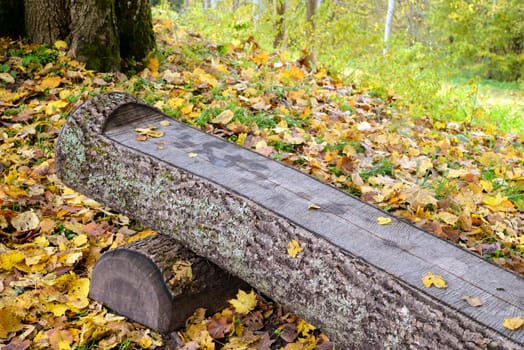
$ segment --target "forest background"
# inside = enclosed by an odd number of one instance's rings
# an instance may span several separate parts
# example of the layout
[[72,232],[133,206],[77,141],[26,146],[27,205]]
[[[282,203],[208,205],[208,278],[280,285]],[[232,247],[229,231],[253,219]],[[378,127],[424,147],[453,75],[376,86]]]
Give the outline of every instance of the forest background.
[[[156,1],[153,11],[157,48],[142,61],[128,58],[124,73],[92,70],[67,55],[72,42],[58,41],[45,46],[0,37],[0,174],[0,340],[11,348],[97,349],[155,348],[170,340],[111,313],[87,297],[90,271],[102,252],[155,233],[62,185],[54,172],[54,143],[61,126],[72,111],[91,96],[110,91],[126,91],[182,121],[296,167],[412,223],[519,274],[524,274],[524,88],[524,4],[519,0],[431,1],[267,1],[247,2],[209,1],[201,2]],[[230,349],[330,349],[334,347],[320,331],[261,296],[250,293],[238,297],[250,306],[246,313],[232,306],[212,316],[197,310],[185,329],[178,332],[179,348]],[[512,330],[523,326],[522,314],[518,318]]]
[[[157,2],[164,8],[179,9],[176,21],[219,43],[228,43],[231,39],[244,40],[251,37],[266,50],[285,50],[292,58],[313,59],[312,65],[329,70],[345,80],[368,90],[373,95],[384,98],[390,92],[400,97],[399,105],[408,107],[412,116],[419,117],[430,116],[433,120],[474,122],[483,125],[490,123],[500,126],[504,131],[512,131],[522,136],[524,132],[524,100],[523,95],[524,63],[524,4],[517,0],[416,0],[374,1],[278,0],[246,2],[206,0],[200,3],[161,0]],[[388,10],[391,16],[388,22]]]

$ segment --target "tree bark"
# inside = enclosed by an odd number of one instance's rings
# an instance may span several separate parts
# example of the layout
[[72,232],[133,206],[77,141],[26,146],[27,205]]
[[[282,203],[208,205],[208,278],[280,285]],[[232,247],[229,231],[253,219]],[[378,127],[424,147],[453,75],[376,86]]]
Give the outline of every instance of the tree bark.
[[102,2],[95,0],[87,0],[83,1],[73,1],[70,8],[72,41],[69,53],[78,60],[85,62],[87,67],[98,71],[115,71],[119,70],[121,62],[119,37],[115,12],[115,0],[110,0]]
[[[167,116],[124,93],[97,96],[77,109],[63,127],[56,147],[55,166],[59,177],[66,185],[175,239],[199,255],[205,257],[320,328],[338,344],[337,349],[523,349],[524,333],[507,331],[503,326],[504,318],[524,314],[524,280],[513,274],[453,245],[395,218],[391,225],[377,225],[376,218],[387,214],[289,167],[175,121],[169,126],[161,126],[166,148],[159,151],[157,141],[136,141],[134,128],[157,124]],[[428,272],[439,273],[448,283],[448,289],[424,288],[421,279]],[[470,307],[462,299],[464,295],[480,296],[486,305],[479,308]],[[292,240],[303,249],[297,254],[289,252]],[[188,159],[188,152],[197,152],[199,157]],[[308,210],[312,203],[320,206],[317,211]]]
[[59,39],[65,39],[69,33],[70,14],[69,13],[69,0],[25,0],[25,22],[28,38],[34,43],[51,45]]
[[118,32],[120,40],[120,54],[123,59],[128,59],[141,60],[145,58],[149,52],[155,48],[155,39],[153,31],[152,18],[150,9],[151,5],[149,0],[140,0],[134,1],[116,0],[116,13]]
[[286,43],[287,29],[285,23],[285,15],[287,8],[288,0],[275,0],[275,10],[276,22],[275,20],[276,34],[273,44],[274,48],[278,48],[281,47],[285,50]]
[[314,17],[317,11],[318,5],[319,4],[317,0],[306,0],[306,17],[307,25],[310,27],[306,29],[306,33],[307,37],[311,40],[311,47],[306,52],[306,54],[303,60],[304,64],[310,68],[315,67],[317,60],[317,49],[314,38],[316,30],[316,27]]
[[226,306],[228,299],[233,298],[239,289],[250,289],[249,285],[225,272],[215,265],[187,249],[170,237],[157,234],[107,252],[98,260],[93,270],[89,295],[113,311],[149,327],[162,332],[169,332],[181,327],[197,307],[204,307],[212,313]]
[[25,36],[24,15],[24,4],[19,0],[0,0],[0,36],[8,36],[13,38],[17,38]]

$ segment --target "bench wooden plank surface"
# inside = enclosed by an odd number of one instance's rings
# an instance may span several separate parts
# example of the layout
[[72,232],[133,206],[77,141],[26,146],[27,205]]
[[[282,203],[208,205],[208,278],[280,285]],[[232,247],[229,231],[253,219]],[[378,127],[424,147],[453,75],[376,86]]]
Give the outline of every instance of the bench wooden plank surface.
[[[170,126],[160,126],[159,121],[167,119],[164,114],[124,94],[114,93],[97,97],[80,107],[70,118],[64,127],[57,146],[57,167],[60,178],[68,185],[178,240],[198,254],[204,256],[319,326],[345,348],[406,347],[484,348],[489,345],[504,348],[518,348],[524,344],[524,331],[513,332],[501,327],[505,317],[524,316],[524,279],[398,219],[389,225],[378,225],[377,218],[388,214],[292,168],[172,120]],[[442,275],[448,283],[448,289],[425,288],[420,281],[427,271]],[[156,125],[165,135],[142,142],[136,140],[134,128],[143,128]],[[294,260],[287,253],[287,243],[293,239],[298,240],[304,249]],[[466,295],[482,298],[483,307],[473,308],[461,298]],[[307,210],[311,204],[319,206],[319,210]]]

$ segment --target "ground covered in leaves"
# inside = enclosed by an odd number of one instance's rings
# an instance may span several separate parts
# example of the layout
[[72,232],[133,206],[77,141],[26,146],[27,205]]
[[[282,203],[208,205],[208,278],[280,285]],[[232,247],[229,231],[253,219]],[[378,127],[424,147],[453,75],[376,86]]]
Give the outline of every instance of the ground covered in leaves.
[[[181,349],[327,349],[332,347],[328,339],[313,327],[261,296],[241,292],[230,307],[215,315],[205,315],[204,310],[197,310],[185,328],[169,339],[111,313],[87,297],[90,273],[98,257],[107,250],[154,233],[64,186],[55,175],[53,155],[55,140],[67,116],[84,101],[97,94],[117,90],[129,92],[176,118],[270,157],[294,166],[441,237],[449,240],[519,274],[524,274],[524,143],[515,136],[498,132],[495,126],[480,130],[468,125],[410,118],[409,112],[395,108],[399,97],[392,92],[371,96],[357,87],[345,84],[322,70],[310,72],[298,62],[289,62],[285,52],[269,54],[252,41],[213,44],[176,26],[168,19],[156,18],[155,25],[160,49],[137,74],[92,72],[67,57],[67,43],[57,42],[52,49],[0,38],[0,341],[9,349],[156,348],[169,341]],[[156,136],[148,132],[136,135],[140,139]]]

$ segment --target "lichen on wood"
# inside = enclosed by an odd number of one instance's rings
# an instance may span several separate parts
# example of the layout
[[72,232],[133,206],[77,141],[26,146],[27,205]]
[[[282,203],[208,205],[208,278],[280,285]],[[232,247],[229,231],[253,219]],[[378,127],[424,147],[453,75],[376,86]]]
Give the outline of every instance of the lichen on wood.
[[[524,336],[503,330],[499,321],[505,312],[522,310],[524,282],[507,272],[400,221],[385,228],[376,224],[376,218],[384,213],[280,164],[176,122],[165,128],[166,136],[173,143],[160,152],[152,141],[141,143],[134,138],[134,128],[155,123],[166,117],[160,112],[121,92],[96,97],[79,108],[66,123],[58,142],[56,160],[59,177],[69,186],[175,239],[294,311],[308,321],[319,326],[343,348],[366,349],[389,348],[393,349],[416,348],[482,349],[487,348],[518,349],[524,341]],[[445,291],[422,290],[420,279],[428,268],[447,275],[451,286]],[[479,292],[498,307],[471,310],[458,303],[464,290]],[[461,264],[482,266],[482,273],[472,276],[453,269]],[[287,253],[287,244],[296,239],[304,249],[294,258]],[[490,285],[490,275],[507,288],[503,293]],[[307,211],[307,205],[311,201],[320,204],[321,210]],[[73,150],[80,143],[84,145],[85,159]],[[200,155],[190,159],[187,152]],[[441,258],[435,251],[450,255]],[[427,250],[428,243],[434,251]]]

